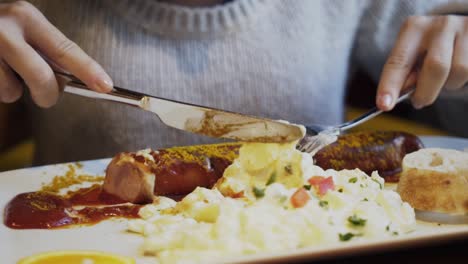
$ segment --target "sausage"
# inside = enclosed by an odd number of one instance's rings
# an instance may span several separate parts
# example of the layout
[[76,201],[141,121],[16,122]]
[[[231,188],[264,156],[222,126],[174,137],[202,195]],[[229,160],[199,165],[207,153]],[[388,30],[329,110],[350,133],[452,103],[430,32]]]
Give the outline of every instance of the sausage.
[[314,156],[315,164],[325,169],[333,169],[338,170],[358,168],[370,175],[373,171],[378,171],[380,176],[384,177],[387,182],[398,182],[402,161],[405,155],[418,150],[424,147],[420,139],[416,136],[405,132],[389,131],[362,131],[343,135],[338,137],[337,141],[325,147],[317,152]]
[[219,144],[179,147],[164,149],[156,151],[150,150],[145,150],[133,153],[124,152],[117,155],[111,161],[106,170],[106,175],[103,186],[104,191],[117,196],[123,200],[134,203],[147,203],[152,201],[153,195],[176,196],[180,196],[188,194],[198,186],[202,187],[211,188],[218,179],[222,176],[224,171],[233,161],[238,155],[240,144],[227,143],[225,144]]
[[148,203],[152,202],[153,195],[153,191],[155,184],[155,175],[151,173],[151,167],[153,164],[150,159],[148,159],[134,153],[128,153],[124,152],[115,156],[107,167],[103,187],[103,191],[116,196],[122,200],[134,203]]

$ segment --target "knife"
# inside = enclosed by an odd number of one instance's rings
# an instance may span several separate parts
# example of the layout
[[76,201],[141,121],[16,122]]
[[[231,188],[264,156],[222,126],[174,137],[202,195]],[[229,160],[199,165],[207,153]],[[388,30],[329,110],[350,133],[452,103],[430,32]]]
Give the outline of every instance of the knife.
[[282,143],[296,141],[304,137],[305,133],[305,128],[300,125],[292,124],[287,122],[255,117],[232,112],[177,101],[148,95],[116,87],[109,94],[101,93],[88,89],[88,87],[74,76],[63,72],[54,71],[61,85],[66,93],[97,99],[101,99],[130,105],[156,114],[165,125],[178,129],[211,137],[231,139],[239,141],[251,142]]

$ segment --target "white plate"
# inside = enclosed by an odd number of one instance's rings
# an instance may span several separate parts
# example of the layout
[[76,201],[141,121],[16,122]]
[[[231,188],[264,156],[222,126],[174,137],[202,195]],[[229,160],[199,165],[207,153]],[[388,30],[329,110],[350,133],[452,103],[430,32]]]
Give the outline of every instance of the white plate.
[[[102,222],[94,226],[53,230],[13,230],[0,223],[0,258],[2,263],[15,263],[19,258],[41,252],[55,250],[96,250],[112,252],[137,258],[137,263],[153,263],[152,259],[139,257],[138,250],[143,241],[142,237],[134,234],[127,233],[125,220],[112,220]],[[245,262],[257,261],[282,262],[289,260],[314,260],[319,258],[340,256],[380,250],[414,246],[426,243],[437,243],[442,241],[468,237],[468,224],[460,225],[438,225],[433,223],[419,222],[417,231],[407,235],[389,239],[360,242],[349,242],[321,247],[307,248],[291,252],[280,252],[241,257],[234,260],[216,260],[216,262],[228,261]],[[2,213],[7,202],[19,193],[38,190],[43,182],[49,182],[56,175],[62,175],[67,169],[67,165],[61,164],[18,170],[0,173],[0,207]],[[468,139],[441,137],[421,137],[427,147],[441,147],[462,150],[468,149]],[[82,162],[83,170],[90,174],[103,175],[109,159]],[[3,212],[0,216],[1,223],[3,223]]]

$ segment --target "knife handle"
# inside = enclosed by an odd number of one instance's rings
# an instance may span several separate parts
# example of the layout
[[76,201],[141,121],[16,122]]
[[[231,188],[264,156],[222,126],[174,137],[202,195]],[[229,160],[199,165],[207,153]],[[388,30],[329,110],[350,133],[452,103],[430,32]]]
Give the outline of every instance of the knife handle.
[[101,93],[91,90],[86,87],[80,87],[80,85],[73,82],[68,82],[64,87],[64,92],[90,98],[116,102],[130,105],[140,107],[142,97],[140,98],[123,94],[116,90],[114,90],[108,93]]
[[54,71],[60,82],[64,92],[90,98],[104,100],[121,103],[139,107],[141,106],[142,100],[145,96],[141,94],[121,88],[117,87],[113,87],[112,91],[108,93],[102,93],[94,91],[90,89],[83,83],[70,74]]

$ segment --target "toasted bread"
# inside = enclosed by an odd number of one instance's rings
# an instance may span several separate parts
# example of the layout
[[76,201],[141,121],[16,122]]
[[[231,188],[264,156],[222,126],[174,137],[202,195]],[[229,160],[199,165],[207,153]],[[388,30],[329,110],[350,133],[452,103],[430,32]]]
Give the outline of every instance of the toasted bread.
[[409,154],[404,157],[402,165],[403,170],[401,176],[397,189],[402,199],[418,210],[460,215],[468,214],[468,153],[455,150],[434,148],[427,148]]

